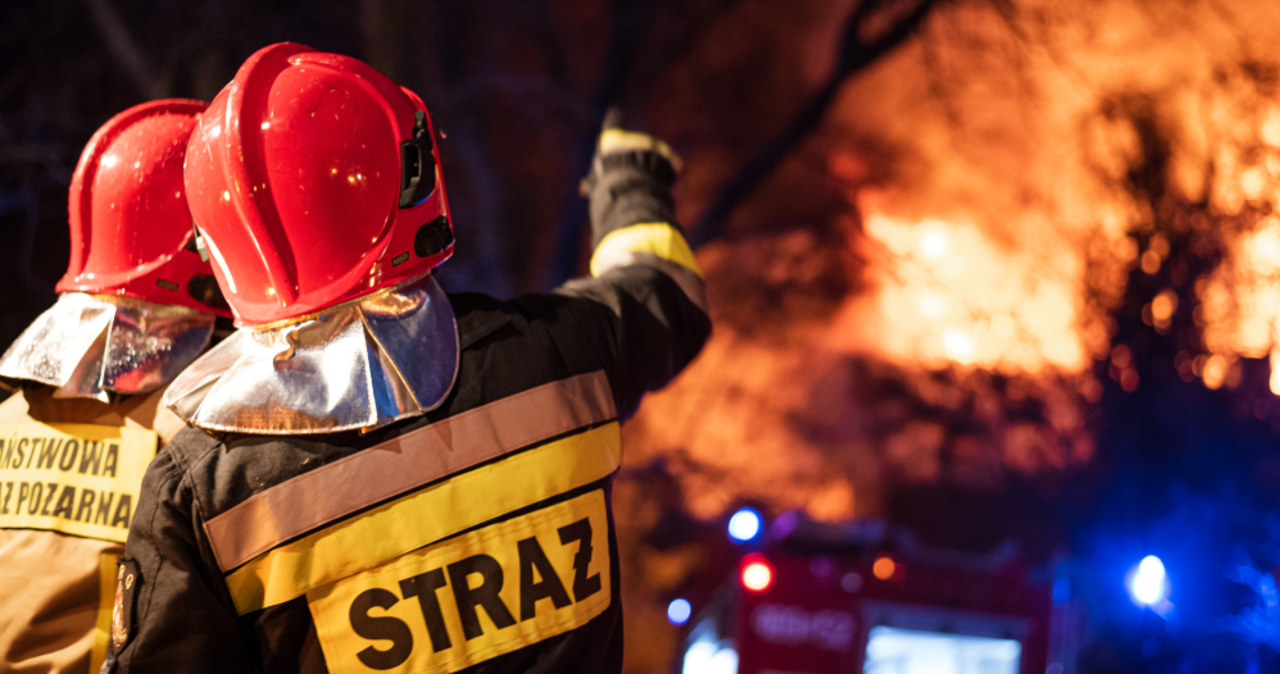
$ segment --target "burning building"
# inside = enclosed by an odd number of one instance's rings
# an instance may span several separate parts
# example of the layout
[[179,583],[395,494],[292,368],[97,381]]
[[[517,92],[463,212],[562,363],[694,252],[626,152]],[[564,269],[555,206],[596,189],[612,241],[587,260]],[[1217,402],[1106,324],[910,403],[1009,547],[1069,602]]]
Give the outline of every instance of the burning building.
[[[718,332],[691,372],[647,403],[629,432],[635,477],[635,535],[658,540],[652,557],[632,571],[661,597],[707,560],[651,530],[673,524],[662,508],[684,509],[706,522],[747,502],[832,520],[869,516],[911,521],[943,543],[983,546],[1008,536],[1100,561],[1116,546],[1090,537],[1167,526],[1191,499],[1205,505],[1227,490],[1252,493],[1197,526],[1224,526],[1245,511],[1271,521],[1276,478],[1274,444],[1280,386],[1280,226],[1275,215],[1280,174],[1280,63],[1268,57],[1280,10],[1249,2],[1096,2],[1081,6],[1034,1],[936,3],[908,41],[844,79],[819,124],[731,216],[727,233],[699,251],[709,279]],[[1215,540],[1253,570],[1262,597],[1277,549],[1256,530],[1249,541]],[[1196,662],[1259,662],[1255,645],[1268,638],[1233,623],[1237,647]],[[848,25],[864,3],[810,18],[832,52],[847,46],[830,26]],[[1187,608],[1229,623],[1242,606],[1185,592]],[[815,89],[826,81],[830,52],[798,70]],[[1232,574],[1226,552],[1190,565],[1215,577]],[[725,148],[704,162],[730,163]],[[1194,658],[1187,650],[1146,657]]]

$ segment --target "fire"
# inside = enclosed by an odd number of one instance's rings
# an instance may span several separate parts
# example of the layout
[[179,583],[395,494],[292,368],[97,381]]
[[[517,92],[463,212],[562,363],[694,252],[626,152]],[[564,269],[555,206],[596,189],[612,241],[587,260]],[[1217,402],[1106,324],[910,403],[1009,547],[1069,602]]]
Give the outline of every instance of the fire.
[[[668,389],[651,397],[627,431],[630,465],[661,468],[679,488],[679,502],[699,518],[717,518],[743,497],[775,511],[801,506],[821,518],[884,514],[887,493],[904,484],[951,482],[974,486],[995,485],[1008,476],[1055,476],[1091,463],[1095,452],[1089,424],[1108,380],[1124,395],[1169,381],[1157,368],[1172,368],[1183,381],[1225,391],[1243,385],[1246,359],[1270,359],[1270,391],[1280,396],[1280,67],[1267,46],[1280,41],[1280,4],[1245,0],[1158,2],[1107,0],[1081,7],[1056,0],[1016,0],[1006,3],[943,3],[911,43],[848,81],[800,160],[791,162],[734,214],[737,236],[697,251],[708,278],[717,332],[699,360]],[[825,221],[806,209],[778,233],[763,220],[786,218],[798,196],[782,188],[826,182],[848,208]],[[807,280],[834,266],[850,279],[839,295]],[[1152,359],[1152,342],[1170,350]]]
[[829,338],[851,348],[868,349],[896,363],[935,368],[955,364],[1009,373],[1036,373],[1047,367],[1077,373],[1089,364],[1080,317],[1083,267],[1078,256],[1056,266],[1067,271],[1061,275],[1045,274],[1049,267],[1033,253],[1006,250],[976,226],[931,219],[916,223],[898,221],[879,213],[865,217],[868,275],[877,281],[873,296],[846,304]]
[[1225,262],[1198,287],[1201,313],[1196,317],[1203,330],[1205,347],[1212,354],[1200,373],[1205,385],[1215,389],[1222,386],[1230,369],[1238,358],[1269,358],[1271,368],[1270,387],[1273,393],[1280,395],[1280,372],[1276,369],[1280,361],[1280,218],[1270,216],[1262,219],[1252,231],[1243,232],[1236,238]]
[[[1242,1],[1165,3],[1158,8],[1123,0],[1102,3],[1087,13],[1051,0],[1019,0],[1003,15],[977,3],[946,5],[912,43],[847,83],[812,149],[819,159],[779,175],[778,185],[812,185],[812,166],[820,166],[849,206],[819,228],[795,221],[786,233],[770,233],[751,217],[776,218],[792,195],[774,193],[735,213],[751,234],[698,251],[709,281],[717,332],[700,360],[669,389],[649,399],[632,429],[632,461],[668,461],[694,514],[714,518],[739,497],[750,496],[777,508],[807,506],[831,516],[875,512],[887,481],[990,480],[1007,471],[1034,473],[1080,466],[1093,455],[1084,420],[1102,390],[1096,371],[1133,393],[1143,385],[1138,354],[1116,339],[1113,316],[1133,278],[1152,284],[1141,317],[1156,333],[1169,334],[1191,318],[1204,334],[1169,363],[1184,380],[1227,389],[1241,382],[1241,359],[1266,357],[1280,365],[1280,215],[1280,137],[1273,73],[1236,40],[1228,14],[1263,33],[1280,32],[1280,8]],[[1221,266],[1189,287],[1176,282],[1187,228],[1223,256]],[[1162,197],[1192,214],[1181,231],[1167,231],[1170,214],[1157,211]],[[1021,407],[1043,410],[1041,418],[1021,418]],[[963,428],[948,426],[950,416],[969,420]]]

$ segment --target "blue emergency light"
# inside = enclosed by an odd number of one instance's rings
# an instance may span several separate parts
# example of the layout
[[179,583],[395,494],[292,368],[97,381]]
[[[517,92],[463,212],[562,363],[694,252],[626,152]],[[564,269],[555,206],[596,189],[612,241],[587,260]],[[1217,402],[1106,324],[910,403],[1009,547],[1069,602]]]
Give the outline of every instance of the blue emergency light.
[[667,608],[667,616],[669,621],[676,626],[682,626],[688,621],[692,613],[692,608],[690,603],[687,599],[681,598],[676,598],[670,602]]
[[1169,595],[1169,585],[1165,567],[1161,559],[1154,555],[1148,555],[1141,560],[1138,565],[1130,571],[1127,581],[1127,587],[1130,595],[1134,602],[1144,606],[1153,606],[1161,604],[1166,601]]
[[731,540],[741,543],[751,541],[757,538],[763,530],[763,517],[756,509],[748,507],[743,507],[736,511],[731,517],[728,524],[728,534]]

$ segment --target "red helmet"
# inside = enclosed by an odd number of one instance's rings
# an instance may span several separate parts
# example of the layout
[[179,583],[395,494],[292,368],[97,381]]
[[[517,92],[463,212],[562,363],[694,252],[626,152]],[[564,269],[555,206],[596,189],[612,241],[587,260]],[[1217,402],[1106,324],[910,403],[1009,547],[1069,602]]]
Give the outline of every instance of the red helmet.
[[108,120],[92,137],[81,155],[69,188],[69,218],[72,248],[67,271],[55,290],[127,296],[162,304],[179,305],[209,313],[229,316],[209,266],[192,244],[194,233],[183,184],[183,160],[189,136],[206,104],[195,100],[169,99],[148,102],[128,108]]
[[299,44],[279,43],[253,53],[201,117],[188,147],[185,178],[193,215],[212,256],[215,272],[239,325],[261,324],[310,313],[429,272],[452,254],[453,236],[430,118],[420,98],[365,63],[337,54],[318,52]]

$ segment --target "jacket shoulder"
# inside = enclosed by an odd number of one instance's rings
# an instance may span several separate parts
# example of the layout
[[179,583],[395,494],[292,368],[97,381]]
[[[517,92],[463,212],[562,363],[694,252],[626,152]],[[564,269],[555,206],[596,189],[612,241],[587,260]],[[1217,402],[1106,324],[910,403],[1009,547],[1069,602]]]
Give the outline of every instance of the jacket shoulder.
[[199,461],[202,457],[222,444],[221,439],[201,429],[191,426],[185,426],[173,436],[167,444],[161,449],[161,454],[167,456],[169,461],[178,466],[189,466]]

